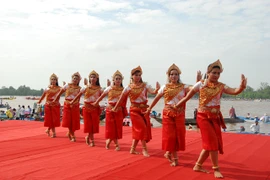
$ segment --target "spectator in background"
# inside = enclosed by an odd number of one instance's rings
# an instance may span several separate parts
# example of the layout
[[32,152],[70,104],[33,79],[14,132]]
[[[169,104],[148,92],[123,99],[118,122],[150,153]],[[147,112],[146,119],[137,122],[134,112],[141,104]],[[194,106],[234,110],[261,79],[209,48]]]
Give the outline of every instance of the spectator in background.
[[197,111],[198,111],[196,107],[195,106],[194,113],[194,118],[196,121],[197,117]]
[[251,131],[255,133],[256,134],[258,134],[260,131],[260,125],[258,124],[258,120],[256,120],[255,123],[250,126]]
[[24,120],[25,116],[25,106],[23,105],[20,109],[20,120]]
[[236,118],[235,108],[232,106],[229,111],[229,117],[232,118]]
[[32,116],[35,114],[37,107],[37,103],[35,101],[33,105]]
[[9,120],[13,119],[13,113],[11,108],[9,108],[6,112],[6,117],[7,115],[8,119],[11,119]]
[[251,118],[250,113],[247,113],[246,119],[250,119]]
[[29,112],[28,116],[31,117],[32,115],[32,110],[30,106],[28,104],[28,114]]

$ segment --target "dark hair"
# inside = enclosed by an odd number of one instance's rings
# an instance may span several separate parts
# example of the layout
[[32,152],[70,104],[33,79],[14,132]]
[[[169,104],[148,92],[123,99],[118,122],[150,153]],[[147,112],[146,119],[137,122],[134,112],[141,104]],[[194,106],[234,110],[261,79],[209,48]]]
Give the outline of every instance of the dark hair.
[[216,68],[221,69],[219,66],[214,66],[212,69]]
[[137,73],[141,73],[141,71],[139,70],[137,70],[133,73],[131,74],[133,75]]
[[99,86],[100,86],[99,78],[97,78],[96,85]]

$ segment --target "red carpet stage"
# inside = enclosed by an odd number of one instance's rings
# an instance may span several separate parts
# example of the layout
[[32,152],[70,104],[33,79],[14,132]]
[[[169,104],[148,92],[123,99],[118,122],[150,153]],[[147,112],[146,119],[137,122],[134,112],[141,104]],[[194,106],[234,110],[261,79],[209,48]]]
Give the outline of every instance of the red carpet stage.
[[[76,179],[80,180],[89,179],[118,180],[162,180],[173,179],[192,180],[196,179],[201,180],[209,180],[214,179],[212,170],[210,174],[199,173],[191,171],[201,150],[201,146],[200,133],[193,131],[187,131],[186,138],[186,152],[179,152],[179,158],[180,165],[176,167],[170,167],[168,162],[163,156],[164,152],[161,149],[161,128],[152,128],[153,140],[148,143],[148,147],[151,157],[146,158],[141,155],[133,155],[129,154],[131,142],[131,127],[124,127],[123,138],[120,142],[121,151],[116,152],[112,144],[110,150],[105,150],[104,129],[103,125],[100,128],[100,132],[96,137],[96,147],[90,147],[85,144],[83,126],[76,132],[77,142],[70,142],[66,136],[67,129],[61,128],[57,128],[57,138],[49,138],[45,133],[45,128],[42,122],[20,121],[0,121],[0,179],[3,180],[42,180],[44,179],[49,180]],[[270,136],[243,134],[223,133],[225,154],[220,156],[220,163],[221,171],[227,180],[270,180]],[[209,158],[204,165],[206,169],[211,170],[211,164]],[[141,151],[141,144],[139,144],[137,150]]]

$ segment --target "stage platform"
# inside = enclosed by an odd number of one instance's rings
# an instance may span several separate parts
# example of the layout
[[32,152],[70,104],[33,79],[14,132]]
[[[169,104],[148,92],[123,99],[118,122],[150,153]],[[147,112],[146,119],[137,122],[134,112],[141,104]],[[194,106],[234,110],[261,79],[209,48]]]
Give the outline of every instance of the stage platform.
[[[90,147],[86,145],[82,125],[80,130],[76,132],[77,142],[70,142],[66,136],[67,129],[61,127],[57,128],[57,138],[49,138],[45,133],[45,129],[42,122],[12,120],[8,121],[0,121],[0,180],[71,180],[75,179],[79,180],[94,179],[111,180],[171,180],[175,179],[188,180],[208,180],[215,179],[211,167],[210,159],[206,160],[204,168],[210,170],[210,174],[194,172],[192,169],[196,161],[201,150],[201,143],[200,134],[196,131],[187,131],[186,136],[186,151],[178,153],[180,165],[176,167],[170,167],[169,162],[163,157],[164,151],[161,150],[161,128],[152,128],[153,139],[148,144],[148,149],[151,157],[147,158],[140,155],[135,155],[129,154],[131,143],[131,127],[124,127],[123,132],[123,138],[120,142],[121,151],[114,151],[113,144],[109,150],[105,150],[104,126],[100,126],[100,133],[95,135],[96,147]],[[270,180],[270,136],[245,134],[223,133],[224,147],[225,154],[219,156],[219,165],[222,173],[226,180]],[[136,150],[141,151],[141,143]]]

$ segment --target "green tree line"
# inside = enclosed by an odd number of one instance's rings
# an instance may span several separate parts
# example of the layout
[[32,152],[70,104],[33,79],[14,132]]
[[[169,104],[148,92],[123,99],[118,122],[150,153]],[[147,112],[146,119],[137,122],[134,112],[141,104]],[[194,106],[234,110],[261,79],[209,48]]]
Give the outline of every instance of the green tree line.
[[[224,99],[225,98],[246,99],[270,99],[270,87],[268,83],[264,82],[262,82],[257,90],[254,90],[252,87],[248,86],[247,87],[241,94],[235,96],[223,94]],[[0,90],[0,96],[41,96],[44,91],[44,89],[36,90],[24,85],[21,86],[19,86],[16,90],[13,86],[7,87],[3,86]],[[153,97],[156,95],[149,95],[149,97]],[[195,98],[199,96],[196,93]]]
[[3,86],[0,90],[0,96],[41,96],[44,90],[44,89],[37,90],[33,89],[30,88],[30,87],[23,85],[24,86],[20,86],[16,89],[13,87],[12,86],[8,87]]

